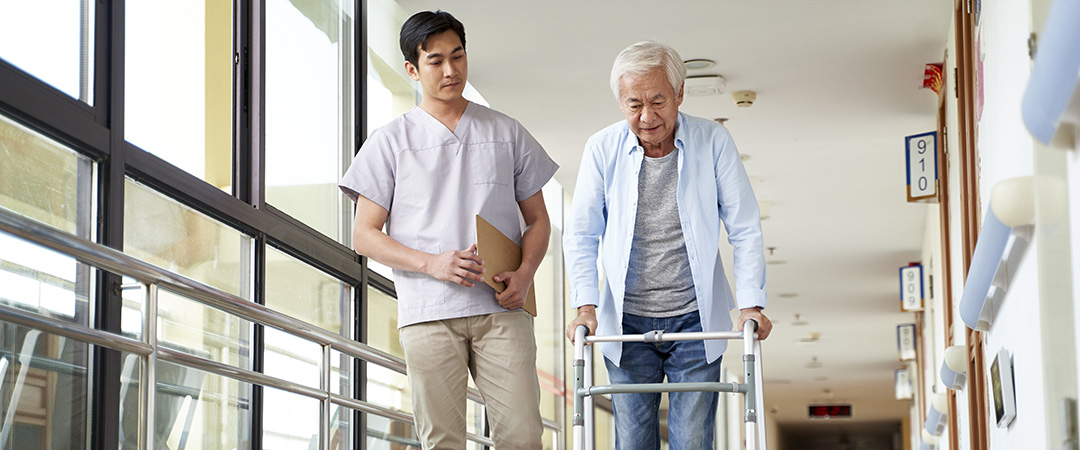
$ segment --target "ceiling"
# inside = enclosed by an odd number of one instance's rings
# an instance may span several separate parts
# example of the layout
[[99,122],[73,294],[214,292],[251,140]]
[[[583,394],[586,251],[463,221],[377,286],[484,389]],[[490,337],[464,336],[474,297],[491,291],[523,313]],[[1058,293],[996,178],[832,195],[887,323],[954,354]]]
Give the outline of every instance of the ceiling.
[[[896,324],[913,322],[913,315],[899,312],[898,267],[920,258],[928,206],[905,203],[904,136],[935,130],[936,100],[932,91],[921,89],[923,64],[943,61],[953,1],[933,0],[886,2],[858,0],[785,1],[695,0],[675,2],[625,1],[468,1],[397,0],[407,13],[442,7],[466,24],[470,81],[494,107],[521,121],[562,167],[555,178],[572,192],[584,143],[591,134],[622,118],[607,82],[617,52],[637,41],[654,38],[674,46],[684,59],[705,58],[718,62],[714,68],[689,71],[689,75],[720,74],[727,80],[728,95],[685,98],[681,111],[708,118],[725,118],[739,148],[766,218],[763,222],[768,268],[768,314],[777,324],[772,336],[763,344],[766,404],[782,427],[806,435],[808,403],[852,403],[854,417],[846,424],[880,428],[882,422],[897,421],[907,413],[907,403],[893,399],[893,374],[902,364],[897,361]],[[756,90],[757,102],[750,108],[736,108],[729,93],[740,90]],[[817,343],[799,344],[812,333],[821,333]],[[728,363],[738,373],[738,359],[729,351]],[[823,367],[805,368],[814,356]],[[797,313],[806,325],[794,322]]]

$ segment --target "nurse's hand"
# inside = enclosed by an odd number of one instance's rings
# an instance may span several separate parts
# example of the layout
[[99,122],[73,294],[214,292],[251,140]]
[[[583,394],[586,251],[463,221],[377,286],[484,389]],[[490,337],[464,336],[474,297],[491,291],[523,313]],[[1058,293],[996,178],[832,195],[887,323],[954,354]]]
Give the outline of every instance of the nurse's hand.
[[480,274],[484,272],[482,259],[476,253],[476,245],[472,244],[467,250],[450,251],[435,255],[431,254],[422,266],[423,272],[439,280],[452,282],[467,287],[472,287],[475,282],[483,282],[483,278]]
[[523,308],[526,302],[528,291],[532,281],[532,277],[523,273],[510,271],[501,273],[492,278],[497,282],[502,282],[506,284],[506,288],[502,293],[496,292],[496,298],[501,307],[512,310]]

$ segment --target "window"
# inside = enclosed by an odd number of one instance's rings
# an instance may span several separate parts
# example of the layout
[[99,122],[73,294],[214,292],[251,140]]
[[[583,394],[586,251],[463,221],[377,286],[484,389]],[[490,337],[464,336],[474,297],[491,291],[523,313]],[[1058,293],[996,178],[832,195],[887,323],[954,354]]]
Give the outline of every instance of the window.
[[0,321],[0,404],[4,405],[4,417],[0,433],[0,448],[82,448],[88,436],[90,395],[88,370],[92,347],[87,343]]
[[354,79],[353,2],[347,0],[329,2],[313,1],[266,0],[266,104],[265,108],[266,186],[266,201],[316,230],[340,242],[348,243],[352,208],[336,186],[351,160],[355,139],[354,133],[353,94]]
[[[159,360],[157,367],[157,378],[156,405],[153,421],[155,433],[156,448],[183,448],[215,450],[251,449],[250,412],[252,385],[229,378]],[[139,448],[125,440],[123,449]],[[125,431],[124,436],[135,436]]]
[[139,1],[126,3],[125,78],[125,136],[126,140],[222,190],[231,191],[232,177],[233,107],[233,68],[234,58],[232,21],[233,7],[231,1],[211,0],[198,0],[180,7],[170,2]]
[[[68,233],[85,238],[92,237],[93,200],[94,192],[92,181],[95,164],[87,158],[50,139],[0,115],[0,207]],[[90,269],[72,258],[4,233],[0,233],[0,287],[0,304],[11,305],[83,324],[91,324],[89,301],[92,280]]]
[[245,299],[251,299],[252,272],[251,267],[253,243],[251,238],[197,211],[136,182],[128,180],[125,185],[124,226],[124,252],[158,266],[188,277]]
[[353,304],[351,286],[273,247],[267,247],[266,258],[266,294],[265,303],[267,307],[344,336],[352,337],[351,323]]
[[0,57],[66,94],[89,104],[93,104],[93,92],[92,65],[95,58],[92,26],[94,22],[95,2],[91,0],[66,1],[58,0],[39,0],[35,1],[7,1],[0,3]]

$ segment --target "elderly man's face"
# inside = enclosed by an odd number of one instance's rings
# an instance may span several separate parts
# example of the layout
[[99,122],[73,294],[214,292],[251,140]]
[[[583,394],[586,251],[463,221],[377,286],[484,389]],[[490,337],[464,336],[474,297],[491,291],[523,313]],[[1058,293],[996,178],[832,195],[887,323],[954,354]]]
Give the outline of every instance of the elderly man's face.
[[657,69],[643,75],[626,74],[620,80],[620,109],[623,111],[630,129],[638,137],[641,144],[649,152],[662,151],[661,156],[673,149],[674,141],[674,133],[678,115],[678,109],[682,101],[682,89],[681,85],[678,94],[674,91],[663,69]]

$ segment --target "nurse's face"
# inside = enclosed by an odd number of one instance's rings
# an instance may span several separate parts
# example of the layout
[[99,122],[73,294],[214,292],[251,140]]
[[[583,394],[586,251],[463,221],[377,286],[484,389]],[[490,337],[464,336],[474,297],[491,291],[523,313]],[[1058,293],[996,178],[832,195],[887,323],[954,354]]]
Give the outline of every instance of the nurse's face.
[[467,77],[468,67],[466,52],[457,33],[452,30],[428,37],[426,44],[426,50],[422,44],[418,50],[418,60],[415,66],[410,62],[406,62],[406,69],[410,77],[421,84],[424,98],[428,100],[445,101],[455,101],[461,99]]

